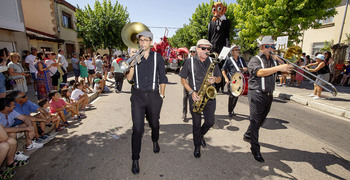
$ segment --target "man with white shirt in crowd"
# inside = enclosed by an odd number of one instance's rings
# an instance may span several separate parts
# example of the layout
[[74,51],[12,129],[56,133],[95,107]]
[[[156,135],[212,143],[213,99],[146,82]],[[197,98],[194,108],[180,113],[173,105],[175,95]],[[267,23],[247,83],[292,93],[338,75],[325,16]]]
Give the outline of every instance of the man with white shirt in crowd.
[[37,69],[35,67],[36,61],[35,61],[37,53],[38,52],[36,48],[35,47],[31,47],[31,54],[26,57],[25,60],[26,66],[29,70],[31,74],[32,80],[33,78],[34,84],[35,93],[37,96],[37,88],[36,77]]
[[58,62],[61,64],[62,70],[64,73],[63,77],[62,75],[63,81],[65,83],[67,83],[67,76],[68,72],[67,67],[68,69],[68,63],[64,55],[64,51],[61,49],[59,49],[58,52]]

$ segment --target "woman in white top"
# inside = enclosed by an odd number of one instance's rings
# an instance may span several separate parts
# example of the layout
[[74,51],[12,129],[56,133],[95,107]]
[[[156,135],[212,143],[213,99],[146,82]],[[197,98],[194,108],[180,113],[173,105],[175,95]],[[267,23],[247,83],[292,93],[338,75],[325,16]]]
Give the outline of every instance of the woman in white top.
[[24,72],[24,68],[22,67],[21,63],[17,62],[20,60],[20,56],[18,53],[14,52],[15,53],[10,53],[10,57],[9,55],[11,61],[8,65],[8,70],[10,77],[10,79],[14,80],[16,84],[13,86],[13,90],[18,90],[25,93],[29,90],[28,89],[26,80],[25,76],[26,77],[30,75]]

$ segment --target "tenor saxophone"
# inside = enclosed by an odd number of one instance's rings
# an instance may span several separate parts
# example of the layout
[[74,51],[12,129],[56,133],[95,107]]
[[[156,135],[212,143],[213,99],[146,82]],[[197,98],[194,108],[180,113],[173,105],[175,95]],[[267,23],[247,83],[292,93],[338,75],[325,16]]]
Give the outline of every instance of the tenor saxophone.
[[211,63],[207,70],[204,80],[203,80],[199,91],[198,92],[198,96],[200,97],[200,101],[194,102],[193,105],[193,112],[195,112],[199,114],[203,111],[209,99],[215,99],[217,94],[217,92],[215,88],[208,82],[209,77],[213,76],[213,71],[214,73],[215,66],[218,62],[218,57],[217,59],[218,54],[214,52],[215,53],[206,53],[210,56],[214,56],[214,58]]

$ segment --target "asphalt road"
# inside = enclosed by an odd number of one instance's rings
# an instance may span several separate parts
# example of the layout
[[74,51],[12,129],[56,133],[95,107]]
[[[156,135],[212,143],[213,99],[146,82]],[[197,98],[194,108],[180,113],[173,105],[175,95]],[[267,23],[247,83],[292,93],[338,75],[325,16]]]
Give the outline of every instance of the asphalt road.
[[140,175],[133,175],[130,170],[131,166],[131,129],[132,125],[130,109],[130,85],[125,84],[123,88],[125,92],[120,94],[113,93],[99,97],[94,103],[95,109],[86,112],[88,119],[72,122],[70,126],[42,148],[30,154],[30,163],[26,167],[16,168],[17,173],[14,179],[175,179],[350,179],[350,132],[350,121],[326,114],[292,102],[275,99],[268,118],[260,131],[261,150],[266,163],[257,163],[249,151],[250,145],[242,140],[243,134],[249,124],[249,108],[246,97],[240,98],[235,111],[238,115],[231,119],[227,118],[227,103],[228,95],[219,93],[217,97],[216,122],[214,126],[205,137],[208,144],[207,148],[202,148],[202,156],[199,160],[193,157],[192,129],[190,115],[186,122],[181,121],[182,111],[182,88],[177,75],[168,73],[169,83],[166,89],[166,95],[161,114],[160,141],[161,153],[153,154],[150,129],[146,123],[141,153],[140,166]]

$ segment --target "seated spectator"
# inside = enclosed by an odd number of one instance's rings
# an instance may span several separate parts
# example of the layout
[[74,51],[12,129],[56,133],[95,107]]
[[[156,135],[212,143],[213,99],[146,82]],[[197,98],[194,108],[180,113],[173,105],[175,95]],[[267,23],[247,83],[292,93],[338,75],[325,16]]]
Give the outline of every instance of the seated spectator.
[[74,89],[74,84],[79,81],[72,80],[68,82],[70,83],[69,84],[68,88],[71,93]]
[[81,83],[83,87],[82,90],[83,92],[88,93],[92,93],[93,91],[86,83],[85,84],[83,80],[80,80],[80,85]]
[[[15,159],[15,155],[17,146],[17,142],[15,138],[9,137],[5,130],[4,129],[3,125],[0,125],[0,165],[1,163],[2,165],[6,158],[6,166],[9,167],[15,167],[18,165],[26,165],[28,162],[28,160],[24,161],[16,161]],[[7,168],[4,170],[0,170],[0,179],[9,179],[14,176],[16,172],[11,170],[13,169],[11,168]]]
[[96,94],[97,92],[99,96],[102,92],[103,90],[102,86],[103,88],[102,80],[98,78],[95,78],[94,81],[94,89],[93,89]]
[[[50,105],[48,100],[47,99],[43,99],[39,101],[38,104],[42,109],[43,107],[43,111],[46,112],[42,114],[45,116],[46,116],[46,118],[51,120],[51,122],[55,124],[55,131],[58,132],[64,130],[59,127],[60,122],[60,118],[58,114],[59,113],[50,113],[49,110]],[[41,128],[43,128],[42,126]]]
[[82,114],[79,114],[75,109],[75,108],[61,98],[60,99],[60,95],[58,91],[52,91],[49,93],[50,101],[50,111],[51,113],[55,113],[57,112],[61,119],[64,123],[65,126],[67,126],[70,124],[66,121],[66,117],[65,116],[68,112],[66,111],[70,111],[72,114],[74,120],[76,120],[86,118],[86,116]]
[[336,82],[340,82],[338,81],[337,81],[340,76],[340,79],[342,74],[343,74],[345,67],[344,61],[340,60],[334,67],[335,71],[335,73],[332,79],[331,83],[334,84],[339,84]]
[[99,87],[102,91],[102,93],[111,92],[106,85],[106,81],[104,80],[103,79],[102,73],[98,73],[100,72],[96,73],[96,78],[94,78],[94,82],[95,84],[95,80],[98,79],[99,85]]
[[346,82],[348,81],[348,82],[347,86],[348,85],[350,85],[350,79],[349,81],[348,80],[350,77],[350,64],[348,64],[345,68],[345,72],[343,73],[343,77],[340,84],[342,86],[344,86]]
[[[32,141],[35,135],[34,128],[29,118],[14,111],[15,105],[14,99],[10,98],[1,98],[0,101],[0,123],[4,126],[4,130],[6,131],[9,136],[16,139],[17,138],[16,133],[19,132],[25,132],[26,142],[26,148],[27,150],[31,150],[40,148],[44,145],[43,144]],[[18,118],[18,121],[14,120]],[[22,124],[19,120],[21,120]]]
[[[38,123],[40,127],[45,127],[45,124],[47,124],[51,122],[50,118],[49,120],[40,115],[42,114],[38,114],[34,116],[36,118],[32,118],[31,113],[34,113],[43,111],[39,106],[32,102],[28,100],[26,94],[20,91],[14,91],[7,95],[7,97],[15,99],[15,108],[14,110],[20,114],[30,118],[30,119],[35,130],[35,136],[38,141],[36,142],[40,142],[43,140],[47,138],[47,136],[44,136],[44,132],[43,132],[39,134],[38,131],[37,125]],[[16,119],[20,124],[24,122],[23,121]]]
[[70,96],[70,99],[75,103],[76,103],[77,108],[81,107],[81,110],[85,110],[87,106],[88,107],[92,106],[93,105],[89,104],[89,98],[87,94],[82,91],[83,87],[83,85],[79,83],[77,83],[74,85],[74,89]]

